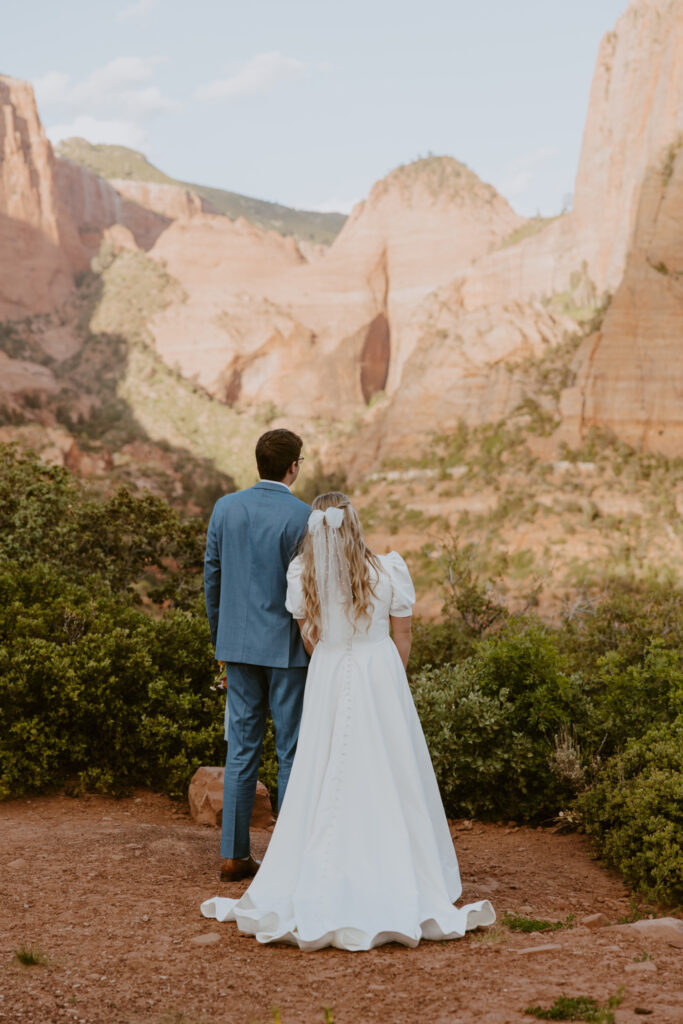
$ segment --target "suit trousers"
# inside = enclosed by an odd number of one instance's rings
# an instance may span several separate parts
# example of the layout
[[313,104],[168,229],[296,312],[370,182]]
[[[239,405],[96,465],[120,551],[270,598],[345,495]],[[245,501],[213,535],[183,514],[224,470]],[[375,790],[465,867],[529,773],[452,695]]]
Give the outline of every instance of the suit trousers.
[[221,854],[222,858],[245,858],[250,854],[249,827],[254,800],[268,707],[272,712],[278,760],[278,811],[285,793],[297,745],[307,671],[307,667],[276,668],[229,662],[227,666],[228,745],[224,784],[222,820]]

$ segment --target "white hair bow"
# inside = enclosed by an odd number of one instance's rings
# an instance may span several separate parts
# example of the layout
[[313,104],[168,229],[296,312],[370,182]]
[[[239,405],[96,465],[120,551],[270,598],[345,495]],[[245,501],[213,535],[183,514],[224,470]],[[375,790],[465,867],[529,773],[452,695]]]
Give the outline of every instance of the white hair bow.
[[339,529],[344,518],[344,509],[335,507],[328,507],[325,511],[319,510],[312,511],[308,520],[308,528],[310,532],[314,532],[322,526],[324,522],[333,529]]

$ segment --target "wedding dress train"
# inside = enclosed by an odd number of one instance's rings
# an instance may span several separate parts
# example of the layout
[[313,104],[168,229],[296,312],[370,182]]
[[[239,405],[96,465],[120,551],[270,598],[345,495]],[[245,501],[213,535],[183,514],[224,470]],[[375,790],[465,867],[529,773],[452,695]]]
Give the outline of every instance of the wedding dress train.
[[[340,644],[321,642],[315,647],[308,673],[297,752],[280,814],[262,865],[245,894],[239,900],[216,897],[201,904],[203,916],[236,923],[263,943],[278,941],[294,944],[307,951],[332,946],[348,950],[367,950],[391,940],[415,947],[421,938],[439,940],[461,937],[470,929],[495,922],[495,912],[487,900],[458,907],[452,906],[462,893],[458,865],[429,754],[399,654],[389,634],[389,615],[410,616],[415,597],[408,570],[399,554],[383,555],[369,629]],[[287,606],[295,617],[303,617],[299,559],[289,569]]]

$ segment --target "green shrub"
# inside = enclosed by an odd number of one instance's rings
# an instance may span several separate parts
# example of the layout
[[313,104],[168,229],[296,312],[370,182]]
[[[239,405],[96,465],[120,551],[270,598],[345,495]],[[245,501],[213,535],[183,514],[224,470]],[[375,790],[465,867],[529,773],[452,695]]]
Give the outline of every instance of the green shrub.
[[155,620],[134,607],[128,596],[114,594],[95,577],[88,585],[70,582],[49,564],[26,568],[12,563],[0,567],[0,798],[67,785],[74,789],[121,793],[135,786],[145,786],[177,796],[184,794],[190,777],[200,764],[220,763],[224,755],[221,704],[212,690],[214,662],[205,616],[176,609]]
[[412,625],[412,643],[408,669],[411,677],[430,667],[450,665],[462,660],[472,653],[473,639],[468,630],[464,629],[462,623],[449,618],[439,622],[429,622],[415,618]]
[[602,760],[622,750],[627,740],[640,737],[657,724],[664,725],[683,712],[683,649],[667,647],[663,638],[646,641],[640,654],[640,662],[635,662],[627,644],[624,649],[613,650],[598,660],[594,670],[586,673],[585,692],[590,703],[591,725],[585,732],[586,742]]
[[587,673],[596,667],[599,659],[616,650],[624,663],[635,664],[640,663],[650,638],[661,638],[669,648],[683,648],[683,590],[678,584],[663,582],[645,582],[630,578],[614,578],[605,582],[601,595],[585,602],[584,607],[565,621],[559,635],[563,646],[577,667]]
[[577,806],[583,816],[586,830],[607,862],[617,868],[628,881],[652,898],[675,904],[683,902],[683,715],[672,722],[659,725],[639,738],[627,740],[624,750],[610,759],[600,773],[594,786],[579,798]]
[[477,642],[474,654],[461,664],[424,669],[411,678],[413,694],[448,815],[537,821],[554,816],[573,795],[571,787],[553,768],[554,736],[580,717],[580,691],[576,680],[563,674],[561,660],[550,634],[536,624],[511,623],[499,633]]
[[581,681],[578,676],[569,674],[567,660],[561,652],[553,631],[534,618],[526,620],[513,619],[499,632],[476,643],[473,661],[476,681],[485,694],[493,695],[505,692],[514,709],[511,723],[514,728],[544,737],[550,743],[561,725],[578,724],[582,718]]
[[104,501],[90,498],[82,485],[65,469],[43,465],[34,454],[20,453],[14,446],[0,445],[0,563],[9,561],[25,566],[41,563],[55,566],[75,581],[86,581],[96,576],[114,591],[146,596],[152,603],[190,608],[201,590],[205,529],[200,519],[182,520],[177,512],[161,499],[148,494],[138,498],[122,488]]

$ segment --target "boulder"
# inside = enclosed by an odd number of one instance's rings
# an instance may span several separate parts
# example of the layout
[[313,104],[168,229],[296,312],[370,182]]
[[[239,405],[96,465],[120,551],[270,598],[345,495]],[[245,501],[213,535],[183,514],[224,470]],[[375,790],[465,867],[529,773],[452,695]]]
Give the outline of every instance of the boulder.
[[605,914],[598,912],[581,918],[580,924],[591,929],[601,928],[609,925],[609,921]]
[[[196,823],[217,826],[222,825],[224,767],[200,767],[195,773],[190,783],[188,794],[191,816]],[[255,829],[267,829],[273,822],[273,814],[268,789],[258,781],[251,821],[251,827]]]
[[639,920],[626,926],[647,937],[664,941],[669,945],[679,948],[683,948],[683,921],[672,917]]

